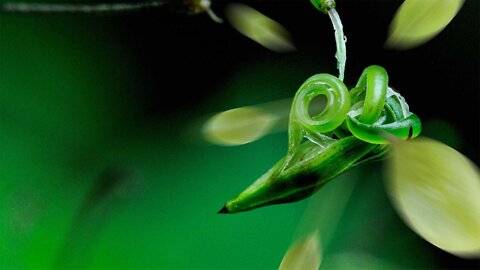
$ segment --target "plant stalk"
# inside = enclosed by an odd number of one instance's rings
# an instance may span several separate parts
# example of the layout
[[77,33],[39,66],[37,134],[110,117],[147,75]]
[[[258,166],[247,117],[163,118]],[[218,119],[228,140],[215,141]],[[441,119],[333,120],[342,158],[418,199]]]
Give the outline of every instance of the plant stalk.
[[189,14],[197,14],[207,12],[210,7],[210,0],[157,0],[147,2],[103,3],[38,3],[18,2],[6,3],[0,4],[0,12],[17,13],[64,13],[95,14],[114,13],[133,12],[148,9],[156,9],[166,7],[172,10]]

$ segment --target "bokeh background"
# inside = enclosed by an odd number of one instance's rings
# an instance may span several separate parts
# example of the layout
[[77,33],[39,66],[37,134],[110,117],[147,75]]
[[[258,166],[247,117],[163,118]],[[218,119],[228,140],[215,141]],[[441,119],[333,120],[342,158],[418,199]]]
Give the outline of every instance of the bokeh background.
[[[289,245],[302,233],[300,223],[321,224],[322,239],[330,239],[324,248],[324,269],[371,269],[384,267],[410,269],[471,269],[478,266],[478,261],[461,259],[442,251],[420,238],[404,224],[392,207],[384,189],[381,163],[355,169],[329,184],[315,198],[297,203],[268,207],[234,215],[216,215],[226,200],[234,196],[274,164],[286,151],[287,133],[281,132],[246,145],[231,147],[215,146],[202,141],[199,124],[206,115],[232,108],[292,97],[303,81],[315,73],[336,73],[334,34],[328,17],[315,10],[308,1],[242,1],[284,25],[292,35],[298,51],[280,54],[269,51],[238,33],[228,23],[216,24],[205,15],[192,16],[160,10],[111,15],[24,15],[0,14],[0,268],[41,268],[276,269]],[[461,11],[441,34],[423,46],[407,51],[384,50],[389,23],[402,0],[358,1],[338,0],[337,5],[348,37],[346,83],[352,85],[366,66],[378,63],[389,71],[391,85],[405,97],[411,108],[424,122],[424,135],[440,140],[462,152],[478,165],[479,151],[479,1],[467,0]],[[214,1],[213,10],[222,17],[227,1]]]

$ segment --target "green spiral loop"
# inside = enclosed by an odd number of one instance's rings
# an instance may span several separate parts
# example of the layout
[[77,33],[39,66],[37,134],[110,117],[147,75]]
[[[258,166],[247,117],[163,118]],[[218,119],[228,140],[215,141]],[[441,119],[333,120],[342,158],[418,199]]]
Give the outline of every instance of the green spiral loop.
[[[290,145],[293,146],[299,144],[304,136],[310,134],[326,133],[334,130],[343,123],[350,108],[350,96],[347,88],[340,79],[330,74],[318,74],[311,77],[305,81],[299,89],[293,101],[290,122]],[[313,116],[309,115],[309,107],[312,100],[319,95],[325,95],[327,99],[327,103],[325,109],[317,115]]]
[[[417,137],[421,130],[421,123],[419,118],[409,111],[408,105],[402,96],[388,87],[388,75],[384,67],[373,65],[366,68],[361,75],[355,87],[349,91],[342,81],[333,75],[325,74],[318,74],[311,77],[300,87],[294,99],[290,118],[289,139],[289,149],[295,148],[304,138],[321,137],[325,139],[332,139],[330,132],[338,137],[352,135],[358,139],[373,144],[388,144],[392,136],[403,140]],[[327,98],[327,105],[321,113],[315,116],[309,114],[308,109],[313,98],[324,94]]]
[[361,75],[355,88],[359,88],[362,92],[365,91],[365,99],[362,113],[360,117],[360,122],[367,124],[372,124],[377,121],[381,114],[386,97],[388,84],[388,76],[386,70],[382,67],[374,65],[366,68]]

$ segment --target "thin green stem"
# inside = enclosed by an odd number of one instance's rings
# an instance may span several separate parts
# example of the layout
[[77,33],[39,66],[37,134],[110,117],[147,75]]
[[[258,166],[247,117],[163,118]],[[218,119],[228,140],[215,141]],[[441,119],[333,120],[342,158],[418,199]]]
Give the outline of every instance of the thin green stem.
[[343,31],[343,26],[339,15],[335,9],[333,8],[328,10],[328,14],[332,22],[335,32],[335,38],[337,51],[335,56],[337,60],[337,68],[339,71],[339,78],[342,82],[344,79],[344,74],[346,63],[346,38]]
[[328,14],[334,28],[336,45],[336,52],[335,56],[337,60],[337,69],[339,70],[339,74],[338,78],[342,81],[344,80],[344,75],[346,63],[346,38],[343,31],[343,26],[339,15],[336,10],[336,4],[334,0],[310,0],[314,7],[318,9],[322,13]]

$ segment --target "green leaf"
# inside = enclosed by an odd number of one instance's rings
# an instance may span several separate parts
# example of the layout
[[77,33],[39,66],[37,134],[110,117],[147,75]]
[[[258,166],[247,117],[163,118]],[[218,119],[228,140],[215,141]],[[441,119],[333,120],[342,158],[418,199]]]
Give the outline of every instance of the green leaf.
[[390,26],[389,35],[386,44],[389,48],[404,49],[413,48],[426,42],[434,37],[445,28],[448,24],[455,16],[463,5],[464,0],[406,0],[397,11]]
[[389,176],[386,184],[394,204],[407,224],[422,237],[439,248],[461,257],[478,257],[480,253],[480,180],[478,168],[470,161],[460,153],[444,144],[431,139],[422,138],[405,142],[401,141],[393,143],[392,156],[389,162]]

